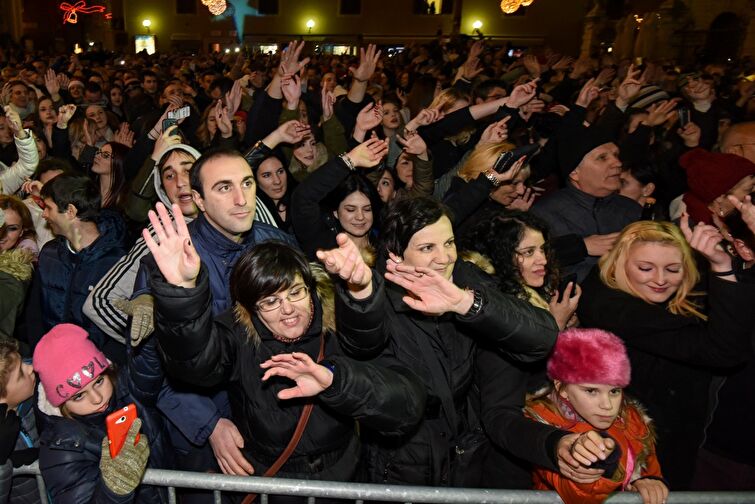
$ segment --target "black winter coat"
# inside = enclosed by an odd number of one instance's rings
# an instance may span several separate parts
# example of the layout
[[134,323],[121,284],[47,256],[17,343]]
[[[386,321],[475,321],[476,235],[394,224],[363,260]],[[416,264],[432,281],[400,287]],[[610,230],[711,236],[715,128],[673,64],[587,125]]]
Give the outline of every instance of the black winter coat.
[[[376,287],[376,294],[361,302],[352,301],[343,291],[338,293],[335,300],[339,323],[335,332],[331,295],[326,294],[326,281],[318,284],[318,296],[312,296],[315,312],[309,329],[302,339],[289,343],[276,340],[263,324],[240,307],[236,306],[236,321],[230,311],[213,320],[206,272],[202,267],[196,288],[184,289],[165,283],[159,272],[153,272],[151,283],[155,301],[155,327],[170,376],[191,384],[208,387],[227,382],[233,420],[244,439],[246,456],[259,475],[272,464],[291,439],[303,407],[308,402],[314,402],[315,407],[302,437],[293,454],[277,475],[302,478],[348,480],[354,476],[359,448],[355,438],[355,418],[364,425],[388,434],[399,434],[410,430],[419,420],[424,409],[425,395],[419,379],[400,365],[383,366],[349,359],[344,353],[359,356],[375,355],[384,343],[381,316],[384,299],[381,288]],[[333,364],[334,380],[331,386],[313,399],[281,401],[276,397],[279,391],[292,385],[290,380],[278,377],[262,383],[260,364],[276,354],[302,351],[317,361],[321,335],[325,338],[325,358]],[[361,331],[362,326],[378,330]],[[375,274],[375,286],[381,283]]]
[[[458,287],[472,288],[482,292],[484,299],[482,311],[470,318],[449,314],[434,318],[412,310],[402,301],[405,291],[391,283],[386,285],[388,304],[383,325],[389,340],[384,354],[398,360],[417,374],[425,385],[428,397],[428,403],[423,420],[415,431],[396,439],[392,439],[366,432],[369,443],[365,465],[366,476],[371,482],[425,485],[446,485],[465,476],[449,473],[450,453],[456,444],[452,434],[453,428],[450,417],[456,416],[458,420],[456,431],[460,437],[471,432],[472,426],[469,417],[468,403],[475,365],[476,340],[486,340],[515,361],[530,362],[545,358],[555,342],[558,330],[556,323],[547,312],[499,291],[493,280],[472,264],[459,260],[455,265],[453,280]],[[429,343],[434,353],[433,358],[439,360],[445,373],[446,386],[441,385],[431,370],[427,353],[421,349],[426,346],[422,339]],[[450,389],[456,410],[456,415],[445,413],[441,399],[440,387]]]
[[136,404],[138,416],[143,422],[140,432],[148,437],[150,449],[148,468],[169,469],[173,467],[172,450],[163,419],[155,406],[163,380],[162,368],[154,339],[148,339],[129,356],[129,367],[121,369],[108,410],[103,413],[74,418],[60,417],[60,412],[47,401],[42,386],[38,387],[38,403],[41,432],[39,466],[50,496],[55,504],[80,504],[131,503],[158,504],[167,502],[167,493],[154,487],[141,486],[131,493],[120,497],[108,489],[102,480],[99,465],[101,457],[102,439],[106,436],[105,419],[110,413],[131,403]]
[[755,285],[731,282],[711,277],[708,292],[708,321],[671,314],[665,304],[651,304],[622,291],[610,288],[603,283],[595,268],[582,285],[582,294],[577,313],[583,326],[601,328],[614,333],[626,342],[632,368],[632,382],[626,391],[644,404],[654,421],[658,439],[657,452],[664,477],[669,481],[671,490],[689,489],[694,471],[697,450],[703,441],[704,428],[709,414],[709,390],[714,370],[734,366],[746,360],[750,353],[750,335],[755,325],[755,312],[752,308],[752,301],[755,297]]

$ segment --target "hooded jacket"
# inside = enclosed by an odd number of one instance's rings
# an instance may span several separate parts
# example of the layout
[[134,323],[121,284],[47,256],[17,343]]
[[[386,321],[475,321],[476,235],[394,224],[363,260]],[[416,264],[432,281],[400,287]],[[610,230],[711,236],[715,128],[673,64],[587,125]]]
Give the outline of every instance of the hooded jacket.
[[[373,276],[377,293],[367,300],[356,302],[340,291],[334,298],[329,278],[320,270],[316,292],[311,294],[314,313],[311,324],[302,339],[291,342],[281,342],[255,317],[237,303],[233,312],[228,311],[213,320],[207,270],[202,266],[196,288],[182,288],[166,283],[158,269],[152,270],[150,281],[155,300],[156,331],[169,375],[196,386],[208,387],[227,382],[234,420],[244,440],[245,455],[259,474],[272,464],[290,441],[305,403],[314,403],[314,410],[300,442],[279,475],[318,479],[324,474],[329,478],[343,481],[353,478],[359,448],[355,441],[355,419],[365,425],[390,435],[411,431],[424,409],[424,393],[418,379],[407,369],[387,359],[383,365],[352,360],[345,353],[360,356],[374,355],[383,343],[381,308],[386,300],[377,286],[380,280]],[[332,385],[315,397],[298,400],[282,401],[277,398],[278,391],[291,386],[291,380],[275,377],[266,382],[261,381],[260,364],[278,353],[302,352],[317,360],[321,338],[325,339],[324,355],[334,375]],[[335,312],[338,312],[339,328],[335,328]],[[353,462],[343,465],[344,458]]]
[[[30,306],[40,310],[32,315],[40,317],[38,321],[30,325],[29,340],[33,348],[45,333],[58,323],[73,323],[82,327],[89,333],[90,338],[101,350],[107,341],[106,335],[90,320],[84,316],[82,308],[90,291],[112,266],[120,258],[127,252],[124,246],[125,224],[118,214],[109,210],[101,210],[97,225],[100,235],[91,245],[77,252],[72,249],[67,239],[61,236],[46,244],[40,252],[38,266],[33,280]],[[27,321],[31,319],[28,311]]]
[[14,141],[18,155],[18,160],[9,166],[7,166],[0,161],[0,194],[13,194],[20,189],[25,180],[33,174],[37,167],[39,162],[39,155],[37,149],[31,130],[26,129],[27,137],[23,139],[18,138],[14,136]]
[[131,403],[136,404],[138,416],[142,421],[141,433],[147,437],[151,449],[147,468],[169,469],[173,467],[172,451],[162,417],[154,407],[163,381],[162,367],[153,337],[131,352],[128,367],[120,370],[108,409],[102,413],[73,418],[63,417],[59,408],[54,407],[46,398],[43,386],[39,385],[37,391],[37,404],[41,429],[39,467],[53,502],[57,504],[95,504],[118,503],[162,504],[167,502],[167,494],[155,487],[140,486],[133,492],[124,496],[117,495],[107,488],[101,478],[100,467],[102,439],[106,436],[105,419],[112,412]]
[[37,504],[41,502],[35,477],[22,476],[14,477],[13,472],[14,465],[24,464],[36,459],[39,445],[39,436],[36,425],[33,402],[33,398],[29,398],[17,407],[21,428],[14,450],[14,455],[24,453],[23,462],[15,462],[12,456],[4,465],[0,466],[0,504]]
[[0,252],[0,290],[4,293],[0,298],[0,337],[13,338],[17,317],[22,312],[28,286],[32,276],[34,256],[26,250],[20,249]]

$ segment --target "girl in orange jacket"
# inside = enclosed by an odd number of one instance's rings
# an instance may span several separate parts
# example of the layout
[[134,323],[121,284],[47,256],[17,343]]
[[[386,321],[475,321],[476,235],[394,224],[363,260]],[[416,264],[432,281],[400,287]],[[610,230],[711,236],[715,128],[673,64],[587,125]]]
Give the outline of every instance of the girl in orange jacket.
[[[630,383],[630,365],[623,342],[611,333],[596,329],[571,329],[561,333],[546,367],[553,384],[527,400],[525,411],[530,418],[568,431],[583,433],[572,446],[572,455],[589,467],[604,469],[603,477],[592,483],[577,483],[556,472],[537,467],[533,472],[534,488],[541,490],[556,490],[566,504],[603,502],[613,492],[623,490],[640,492],[645,504],[663,504],[668,496],[668,489],[662,479],[660,466],[655,453],[655,437],[649,419],[637,402],[623,396],[623,389]],[[604,456],[601,460],[579,448],[592,443],[603,449]]]

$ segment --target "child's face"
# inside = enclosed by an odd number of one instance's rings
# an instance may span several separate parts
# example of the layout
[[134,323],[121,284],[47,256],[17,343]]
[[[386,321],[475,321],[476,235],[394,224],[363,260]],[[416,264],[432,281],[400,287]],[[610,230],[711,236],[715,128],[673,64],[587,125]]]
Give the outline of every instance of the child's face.
[[622,388],[610,385],[582,383],[578,384],[563,384],[559,389],[559,395],[568,400],[579,415],[596,429],[603,430],[610,428],[619,413],[623,395]]
[[12,365],[13,369],[9,375],[8,382],[6,386],[6,395],[0,399],[0,402],[5,403],[12,409],[31,397],[34,393],[34,389],[36,382],[36,378],[31,364],[24,363],[19,354]]
[[65,406],[68,412],[73,415],[82,416],[104,412],[108,407],[111,398],[113,394],[113,385],[109,376],[102,374],[65,402]]

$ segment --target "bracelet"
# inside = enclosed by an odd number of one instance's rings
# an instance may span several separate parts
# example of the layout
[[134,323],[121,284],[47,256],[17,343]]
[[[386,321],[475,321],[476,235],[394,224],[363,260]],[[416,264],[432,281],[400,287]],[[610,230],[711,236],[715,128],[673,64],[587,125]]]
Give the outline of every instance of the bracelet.
[[720,272],[716,272],[710,271],[710,274],[717,277],[727,277],[725,276],[735,275],[736,271],[734,270],[730,270],[728,271]]
[[501,183],[495,176],[491,170],[486,170],[483,174],[491,183],[494,187],[498,188],[501,184]]
[[352,79],[356,81],[356,82],[363,83],[368,81],[370,79],[359,79],[354,76],[352,76]]
[[354,171],[357,169],[356,168],[353,162],[345,152],[344,154],[343,153],[339,157],[347,166],[350,171]]

